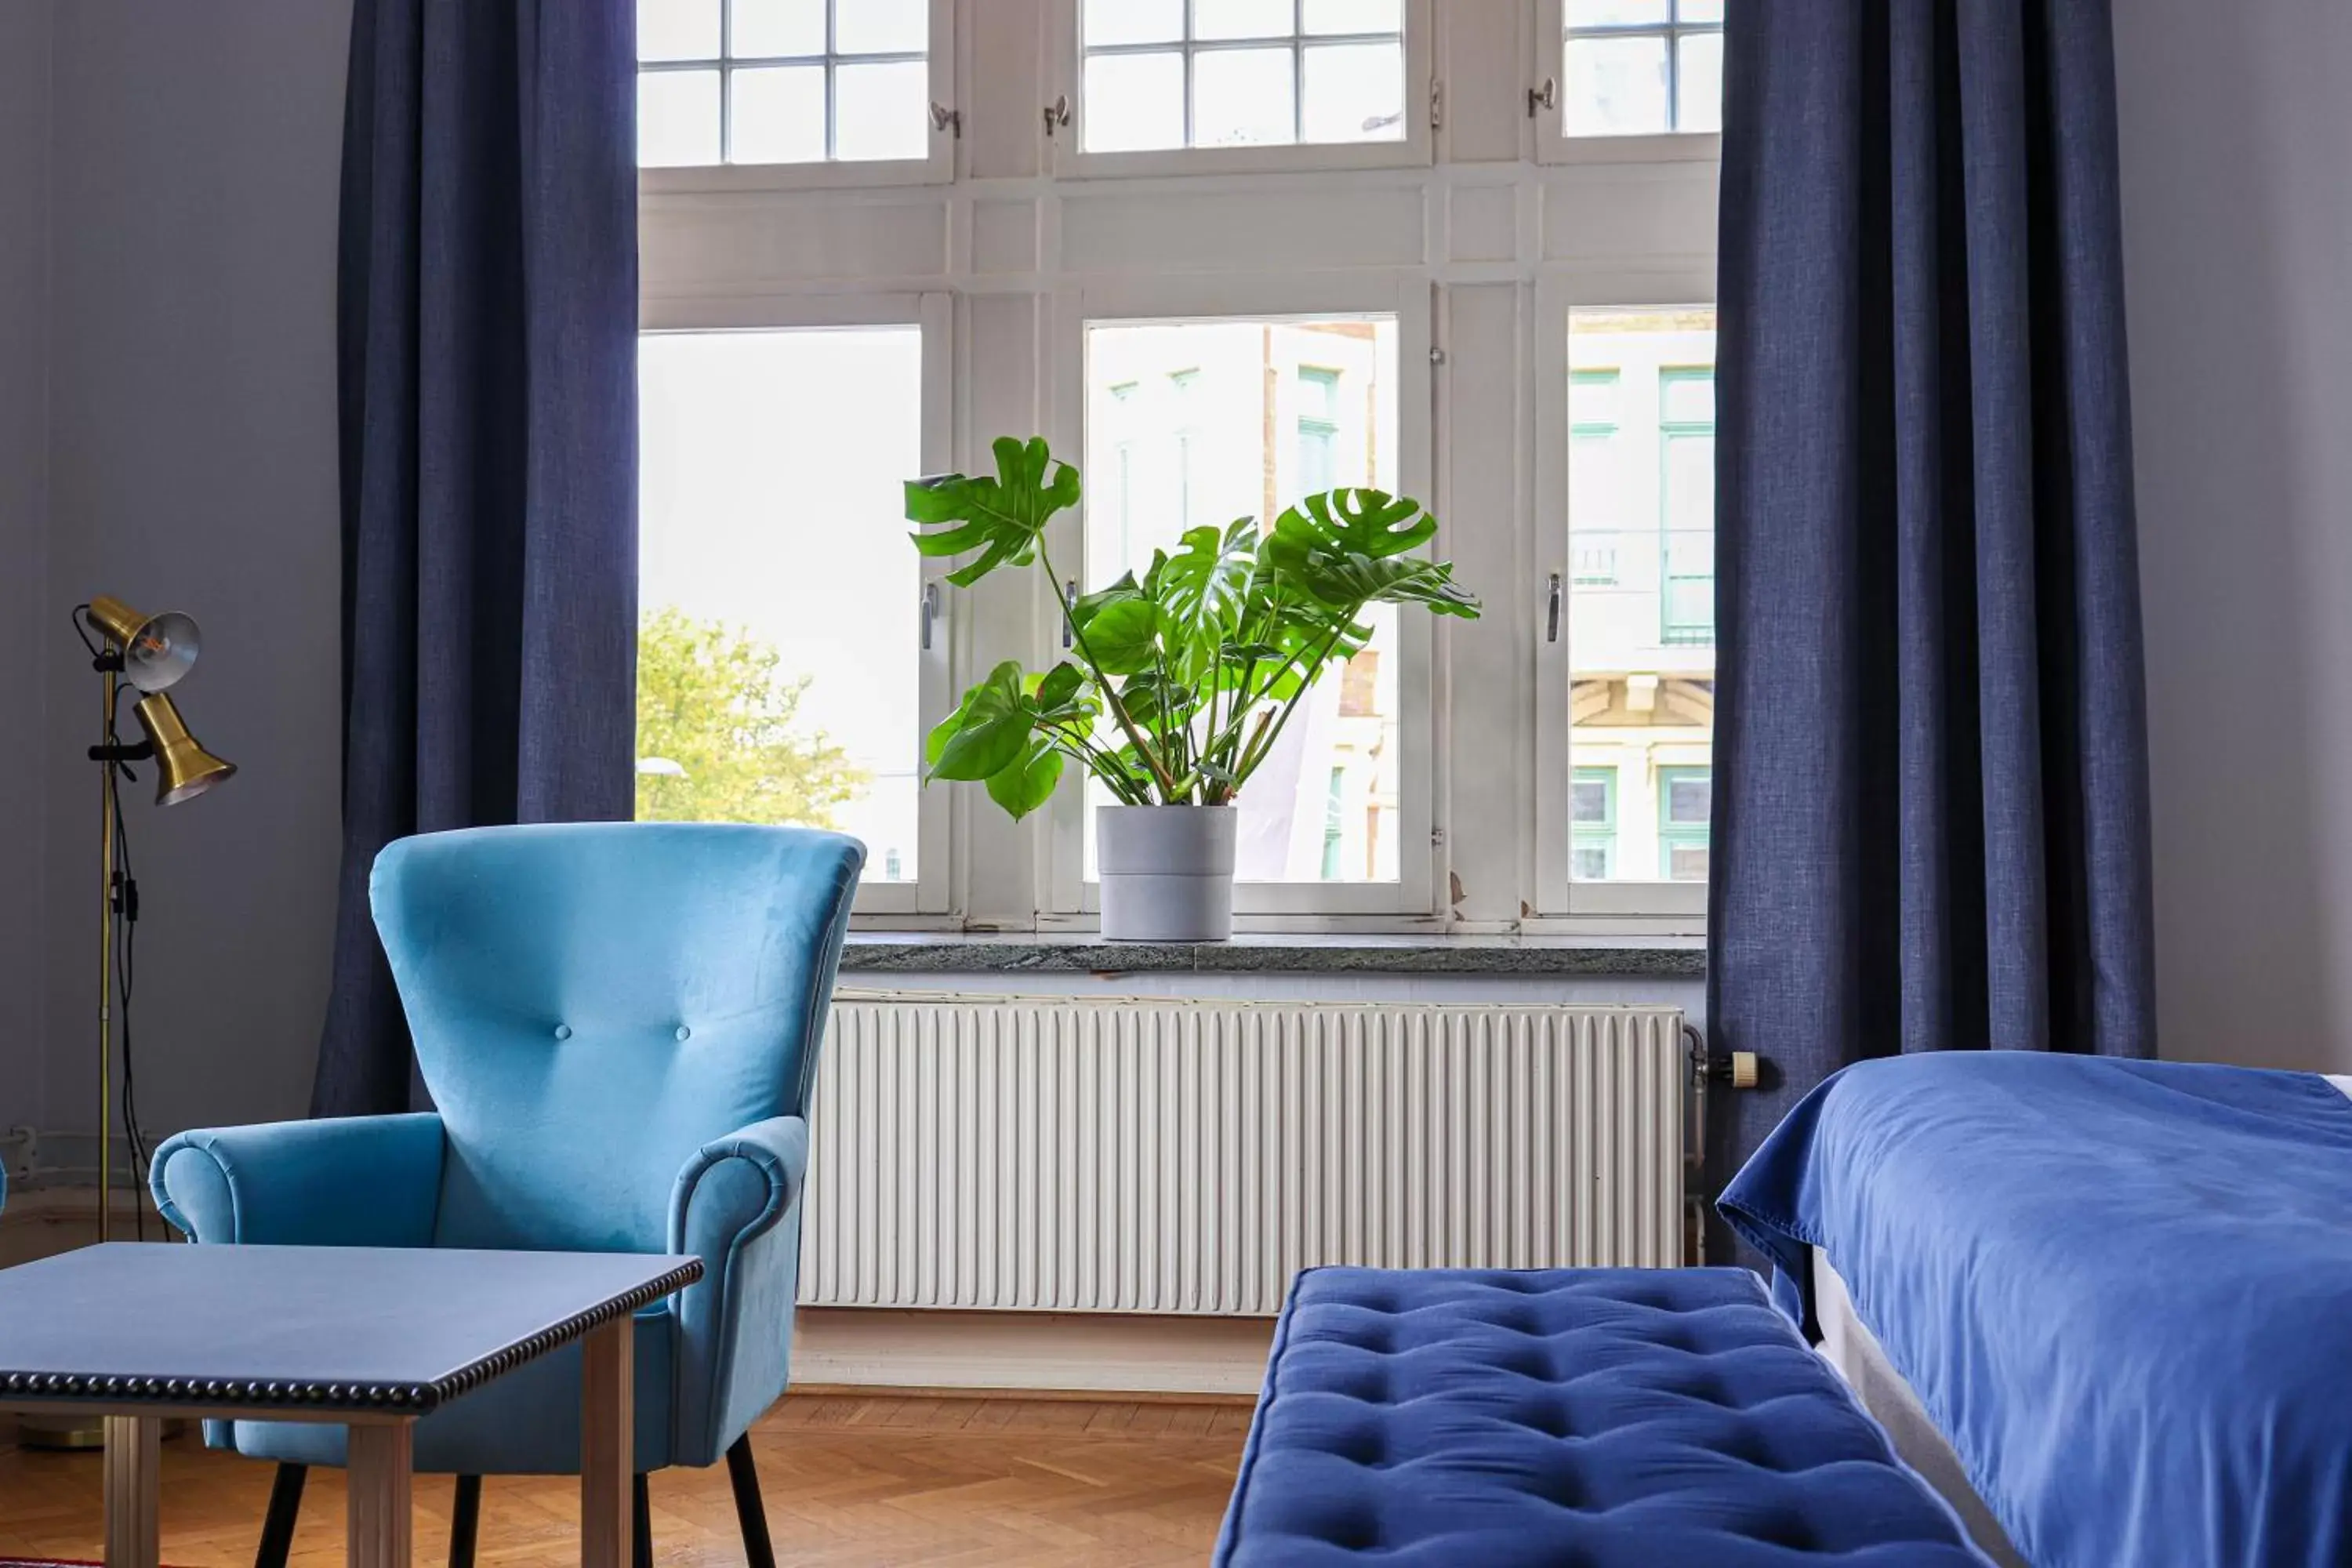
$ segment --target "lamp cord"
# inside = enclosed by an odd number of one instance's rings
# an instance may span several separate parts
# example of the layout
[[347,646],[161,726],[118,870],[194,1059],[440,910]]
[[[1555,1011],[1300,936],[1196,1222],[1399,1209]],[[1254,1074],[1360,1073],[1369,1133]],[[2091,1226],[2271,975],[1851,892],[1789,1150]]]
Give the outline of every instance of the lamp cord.
[[[137,882],[131,871],[129,837],[120,792],[121,779],[131,775],[126,763],[111,762],[104,764],[114,826],[115,885],[109,893],[118,931],[114,951],[121,1064],[120,1103],[131,1163],[135,1236],[144,1241],[144,1205],[139,1196],[146,1183],[150,1155],[137,1115],[133,1068],[132,1004],[135,978],[135,936],[140,911]],[[120,744],[118,728],[121,689],[117,689],[117,710],[110,713],[105,743],[111,748]]]

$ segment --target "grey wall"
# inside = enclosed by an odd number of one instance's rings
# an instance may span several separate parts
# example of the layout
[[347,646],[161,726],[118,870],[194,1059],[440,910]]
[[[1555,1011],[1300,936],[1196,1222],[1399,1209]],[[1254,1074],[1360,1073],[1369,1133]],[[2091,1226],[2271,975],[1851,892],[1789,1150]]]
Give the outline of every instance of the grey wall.
[[[205,627],[204,658],[174,695],[199,740],[245,770],[215,794],[163,812],[142,793],[128,812],[143,903],[137,987],[142,1122],[156,1128],[298,1114],[305,1109],[323,995],[338,832],[339,571],[333,306],[340,124],[349,7],[333,0],[208,0],[202,5],[156,5],[150,0],[74,0],[54,7],[50,442],[51,545],[41,629],[65,637],[64,607],[102,591],[148,609],[184,608]],[[49,681],[48,1060],[45,1125],[85,1131],[97,1118],[91,1025],[95,818],[89,767],[72,759],[96,721],[91,677],[80,659],[57,658]]]
[[2120,0],[2116,8],[2143,584],[2148,635],[2163,1047],[2167,1056],[2352,1072],[2352,10],[2340,0],[2269,0],[2245,6],[2203,0]]
[[[348,6],[342,0],[213,0],[195,7],[132,0],[5,0],[0,12],[0,668],[47,676],[0,681],[0,734],[47,734],[53,766],[0,779],[0,1123],[89,1128],[88,767],[74,763],[95,700],[61,623],[64,607],[97,590],[198,615],[210,642],[183,697],[199,736],[247,771],[217,795],[166,813],[133,804],[146,913],[140,988],[144,1121],[156,1127],[297,1113],[305,1102],[322,992],[335,853],[337,615],[332,287],[337,145]],[[2352,11],[2331,0],[2216,7],[2207,0],[2121,0],[2116,8],[2158,855],[2159,938],[2168,1054],[2352,1070]]]
[[[45,598],[48,352],[47,293],[50,7],[47,0],[7,0],[0,5],[0,735],[18,743],[44,735],[45,658],[66,628],[62,610],[52,615]],[[44,776],[38,769],[0,765],[0,1127],[37,1121],[44,1100],[43,942],[45,907],[40,847]]]

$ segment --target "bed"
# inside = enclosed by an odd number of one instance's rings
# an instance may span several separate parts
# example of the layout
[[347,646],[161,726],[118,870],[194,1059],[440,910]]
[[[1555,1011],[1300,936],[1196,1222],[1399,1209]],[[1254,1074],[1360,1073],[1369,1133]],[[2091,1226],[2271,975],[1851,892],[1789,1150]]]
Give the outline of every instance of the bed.
[[1812,1330],[1914,1466],[1947,1493],[1990,1556],[2039,1568],[2156,1568],[2167,1564],[2339,1568],[2352,1561],[2352,1098],[2317,1075],[2021,1053],[1939,1053],[1862,1063],[1827,1080],[1790,1114],[1720,1199],[1727,1219],[1773,1260],[1775,1300]]

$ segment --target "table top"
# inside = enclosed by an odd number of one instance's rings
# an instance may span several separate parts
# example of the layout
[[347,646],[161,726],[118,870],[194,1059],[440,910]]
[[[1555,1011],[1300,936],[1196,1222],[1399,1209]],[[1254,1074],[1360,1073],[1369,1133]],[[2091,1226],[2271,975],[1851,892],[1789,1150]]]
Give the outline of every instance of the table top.
[[644,1255],[118,1243],[77,1250],[0,1272],[0,1405],[70,1402],[251,1409],[279,1408],[314,1419],[340,1413],[393,1417],[419,1415],[700,1279],[700,1258]]

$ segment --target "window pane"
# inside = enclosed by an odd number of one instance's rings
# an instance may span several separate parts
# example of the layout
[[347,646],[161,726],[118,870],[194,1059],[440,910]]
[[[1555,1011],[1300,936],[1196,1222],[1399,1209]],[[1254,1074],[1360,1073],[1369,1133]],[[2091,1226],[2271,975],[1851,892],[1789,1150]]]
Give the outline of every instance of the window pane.
[[1611,855],[1608,847],[1597,845],[1578,845],[1573,851],[1572,875],[1579,880],[1607,880],[1611,874]]
[[[1571,785],[1572,822],[1579,824],[1606,824],[1611,820],[1610,801],[1610,787],[1604,777],[1579,776]],[[1591,773],[1596,770],[1580,770],[1580,773]]]
[[1718,32],[1685,37],[1677,44],[1677,130],[1687,132],[1720,132],[1724,38]]
[[751,58],[819,57],[826,52],[825,0],[731,0],[733,7],[730,42],[730,56],[740,58]]
[[1089,152],[1127,151],[1181,147],[1184,143],[1184,64],[1181,53],[1091,56],[1085,64],[1084,142]]
[[1083,16],[1084,41],[1087,47],[1178,41],[1183,37],[1184,0],[1086,0]]
[[717,70],[644,72],[638,78],[638,163],[644,167],[709,165],[720,162],[720,79]]
[[921,338],[916,328],[656,334],[641,339],[641,506],[637,815],[640,818],[787,823],[838,827],[868,845],[867,881],[910,881],[917,874],[917,764],[922,732],[915,626],[920,571],[901,523],[903,478],[920,471]]
[[1664,24],[1669,21],[1669,0],[1567,0],[1564,17],[1570,28],[1629,25]]
[[919,54],[928,49],[929,0],[834,0],[835,51],[842,54],[881,53]]
[[1345,142],[1401,140],[1403,136],[1403,50],[1402,43],[1317,47],[1305,49],[1305,139],[1311,142]]
[[[1397,323],[1385,317],[1090,324],[1086,333],[1086,583],[1097,587],[1148,566],[1154,550],[1172,547],[1186,526],[1255,516],[1265,527],[1313,481],[1395,489]],[[1348,665],[1328,668],[1240,798],[1239,876],[1253,882],[1391,881],[1398,877],[1400,752],[1393,609],[1381,607],[1367,617],[1376,631],[1371,646]],[[1298,418],[1309,385],[1330,377],[1329,419]],[[1314,452],[1282,450],[1286,429]],[[1087,875],[1094,875],[1091,808],[1087,838]],[[1090,808],[1106,797],[1090,787]]]
[[1684,24],[1721,24],[1725,19],[1725,0],[1677,0],[1677,19]]
[[1568,135],[1614,135],[1661,132],[1669,131],[1666,40],[1661,36],[1625,37],[1572,37],[1567,42],[1562,127]]
[[843,64],[836,68],[835,156],[841,160],[921,159],[929,151],[929,66],[919,61],[870,65]]
[[1576,310],[1570,320],[1570,778],[1550,787],[1567,789],[1571,823],[1590,824],[1587,783],[1596,770],[1620,779],[1605,873],[1582,841],[1571,847],[1573,876],[1645,880],[1704,879],[1715,675],[1712,379],[1716,321],[1712,309]]
[[1694,373],[1687,369],[1677,368],[1662,374],[1662,418],[1672,424],[1702,424],[1711,427],[1715,418],[1715,385],[1712,372]]
[[826,157],[824,68],[819,66],[749,68],[733,73],[730,159],[736,163],[773,163],[823,161]]
[[657,61],[716,59],[720,54],[720,26],[719,0],[637,0],[636,17],[637,58],[642,61]]
[[1239,38],[1287,37],[1292,31],[1294,17],[1292,0],[1193,0],[1193,37],[1212,40]]
[[1570,417],[1572,426],[1599,426],[1613,427],[1618,422],[1621,395],[1621,379],[1614,369],[1578,371],[1571,377],[1570,398]]
[[1294,56],[1288,48],[1207,51],[1194,56],[1193,145],[1201,147],[1286,144],[1296,140]]
[[1304,0],[1304,29],[1309,35],[1360,34],[1402,34],[1403,27],[1403,0]]
[[1665,818],[1668,824],[1677,826],[1706,826],[1710,822],[1711,804],[1711,773],[1704,771],[1685,771],[1668,775],[1665,787]]

